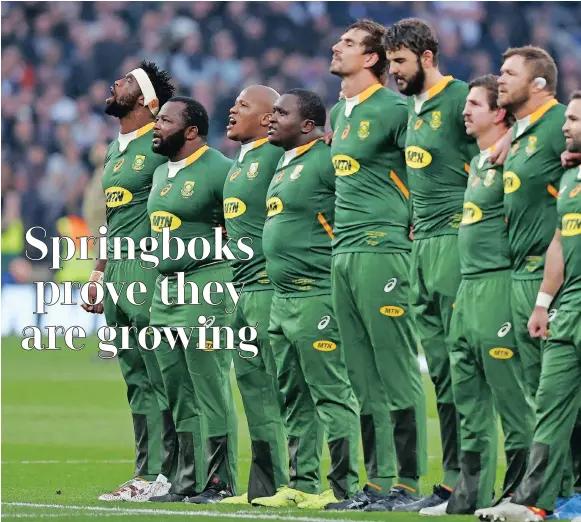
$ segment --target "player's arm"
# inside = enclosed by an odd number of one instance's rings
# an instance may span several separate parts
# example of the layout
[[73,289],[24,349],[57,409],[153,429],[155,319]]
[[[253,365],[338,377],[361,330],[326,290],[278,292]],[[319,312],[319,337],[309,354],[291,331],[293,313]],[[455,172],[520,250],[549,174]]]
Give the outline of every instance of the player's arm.
[[557,229],[547,251],[545,263],[544,276],[540,289],[537,296],[536,304],[528,323],[528,327],[531,337],[536,338],[540,337],[543,339],[547,339],[547,327],[549,319],[548,310],[553,300],[563,283],[564,277],[564,264],[561,239],[561,231]]

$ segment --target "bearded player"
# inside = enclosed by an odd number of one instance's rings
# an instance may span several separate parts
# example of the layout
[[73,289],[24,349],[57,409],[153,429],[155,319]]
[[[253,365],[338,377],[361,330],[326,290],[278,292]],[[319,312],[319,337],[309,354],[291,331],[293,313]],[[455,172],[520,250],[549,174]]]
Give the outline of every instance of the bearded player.
[[227,130],[227,138],[241,143],[241,148],[230,168],[224,187],[224,214],[227,231],[234,251],[238,240],[244,237],[252,239],[253,258],[247,261],[233,261],[233,282],[243,288],[233,320],[232,328],[237,331],[247,325],[258,325],[258,356],[251,358],[234,357],[234,365],[250,433],[252,455],[248,485],[248,492],[240,496],[223,499],[223,503],[234,504],[246,504],[259,497],[271,497],[279,487],[289,482],[286,467],[285,430],[276,378],[276,367],[268,336],[268,328],[273,289],[266,273],[266,262],[262,246],[262,234],[266,217],[264,207],[267,191],[279,161],[283,153],[282,149],[269,143],[267,133],[272,108],[279,96],[272,88],[261,85],[253,85],[246,88],[240,93],[231,109]]
[[[165,228],[169,233],[169,257],[162,258],[162,241],[158,242],[157,256],[160,261],[151,308],[151,327],[189,327],[209,324],[218,328],[231,325],[228,310],[233,309],[232,298],[219,296],[214,306],[206,299],[191,305],[193,288],[204,288],[211,283],[223,283],[232,281],[230,262],[216,257],[216,238],[223,236],[217,225],[221,223],[224,183],[232,161],[207,144],[209,121],[206,109],[196,100],[186,97],[172,97],[157,115],[151,149],[169,159],[155,171],[147,208],[150,217],[152,237],[160,237]],[[185,466],[189,478],[178,493],[185,502],[196,504],[215,504],[237,493],[237,421],[230,381],[232,349],[226,349],[223,328],[219,340],[209,338],[210,328],[205,328],[206,340],[201,339],[200,331],[197,327],[186,340],[180,339],[173,347],[165,334],[156,352],[177,431],[180,436],[180,459]],[[178,238],[187,246],[188,253],[178,255]],[[162,285],[167,280],[167,296],[171,304],[164,304]],[[180,304],[178,295],[183,292],[185,304]],[[208,458],[207,473],[202,463]],[[162,500],[175,501],[180,497]]]
[[[499,84],[498,104],[513,114],[516,119],[511,146],[504,164],[504,175],[505,209],[508,222],[509,242],[512,260],[511,304],[513,312],[513,324],[524,371],[524,376],[530,398],[535,401],[541,370],[541,357],[544,341],[539,338],[531,338],[527,328],[527,322],[536,304],[549,307],[553,304],[558,308],[558,301],[555,295],[540,291],[546,252],[553,236],[553,224],[555,219],[559,184],[564,171],[561,162],[561,155],[566,148],[565,139],[561,130],[565,119],[565,106],[558,103],[555,97],[557,82],[557,68],[553,59],[547,52],[539,48],[530,46],[508,50],[504,53]],[[573,479],[571,462],[569,460],[564,472],[560,497],[567,498],[573,494]],[[581,461],[581,449],[574,441],[581,438],[581,427],[578,422],[573,442],[575,476],[579,480]]]
[[[140,281],[147,287],[145,302],[141,305],[132,304],[123,291],[116,305],[107,291],[103,304],[82,306],[89,312],[104,313],[109,327],[135,327],[138,332],[149,325],[149,309],[155,283],[156,271],[141,266],[139,241],[150,235],[147,201],[152,184],[153,171],[167,159],[151,151],[151,145],[154,117],[174,92],[168,74],[150,62],[141,62],[139,67],[115,82],[111,89],[111,95],[106,101],[105,113],[120,119],[120,130],[118,138],[110,144],[106,153],[102,183],[106,199],[107,237],[108,261],[98,261],[90,277],[91,281],[105,282]],[[136,457],[134,477],[112,493],[100,495],[99,500],[123,500],[144,501],[152,496],[165,494],[170,487],[166,479],[173,474],[177,454],[176,435],[155,353],[140,347],[134,330],[129,330],[129,349],[122,349],[121,331],[117,332],[115,340],[121,372],[127,386],[127,397],[133,417]],[[130,238],[135,245],[135,259],[128,259],[129,250],[127,241],[122,241],[122,259],[112,259],[115,239]],[[96,288],[91,284],[90,297],[93,302],[96,298]]]
[[[349,376],[361,408],[360,419],[367,480],[366,488],[352,498],[325,508],[377,511],[391,511],[394,506],[418,501],[419,477],[425,473],[427,465],[425,396],[417,358],[416,337],[409,307],[410,223],[410,199],[403,151],[408,117],[405,101],[382,85],[381,79],[388,66],[382,39],[385,31],[381,25],[369,20],[360,20],[349,27],[334,47],[330,71],[342,79],[343,99],[331,111],[331,125],[334,132],[331,150],[336,177],[336,198],[332,274],[333,303],[344,347]],[[394,455],[398,462],[397,478],[395,483]]]
[[388,28],[385,35],[385,44],[390,65],[389,71],[394,76],[398,89],[408,97],[408,125],[405,144],[408,181],[413,205],[414,238],[411,259],[411,301],[420,340],[424,349],[432,381],[435,387],[442,442],[444,477],[431,496],[409,505],[395,507],[396,511],[415,511],[443,503],[448,499],[457,479],[460,468],[458,431],[458,415],[452,392],[449,353],[447,341],[456,293],[461,280],[457,236],[460,223],[470,161],[479,151],[473,138],[465,134],[463,112],[469,85],[450,76],[444,77],[438,69],[438,40],[432,28],[420,19],[404,19]]
[[[481,520],[534,521],[544,520],[555,508],[557,496],[562,486],[562,473],[568,462],[569,441],[572,437],[575,420],[581,401],[581,277],[581,167],[575,167],[565,171],[560,181],[557,205],[557,228],[545,257],[544,276],[540,287],[541,295],[555,295],[561,287],[558,310],[549,330],[548,298],[543,302],[538,302],[530,319],[529,332],[532,337],[546,340],[542,353],[542,367],[537,395],[536,424],[530,458],[525,477],[510,502],[475,512]],[[573,153],[581,153],[581,90],[573,94],[566,111],[563,128],[567,150]]]

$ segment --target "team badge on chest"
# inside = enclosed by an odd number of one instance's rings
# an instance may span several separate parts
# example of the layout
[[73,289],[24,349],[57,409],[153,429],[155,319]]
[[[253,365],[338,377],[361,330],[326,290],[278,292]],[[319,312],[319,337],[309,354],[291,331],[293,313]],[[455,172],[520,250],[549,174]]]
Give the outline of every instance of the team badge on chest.
[[146,156],[144,155],[136,155],[133,163],[132,164],[132,169],[135,171],[140,171],[144,168],[145,164]]
[[248,179],[251,180],[257,177],[258,173],[259,162],[255,162],[250,165],[247,175]]
[[191,181],[185,181],[182,190],[180,191],[182,195],[184,198],[188,198],[193,194],[195,182]]
[[358,137],[362,140],[366,139],[370,134],[370,122],[368,121],[361,121],[360,124],[358,132]]
[[489,169],[486,174],[483,185],[488,188],[489,187],[494,183],[495,173],[496,175],[496,170],[494,169]]
[[525,153],[530,156],[536,152],[537,141],[537,137],[535,136],[529,136],[527,145],[525,149]]
[[298,165],[289,176],[290,181],[294,181],[300,177],[302,171],[304,166],[302,165]]
[[433,111],[432,114],[431,122],[430,123],[430,127],[434,130],[435,130],[439,129],[442,123],[441,118],[441,111]]

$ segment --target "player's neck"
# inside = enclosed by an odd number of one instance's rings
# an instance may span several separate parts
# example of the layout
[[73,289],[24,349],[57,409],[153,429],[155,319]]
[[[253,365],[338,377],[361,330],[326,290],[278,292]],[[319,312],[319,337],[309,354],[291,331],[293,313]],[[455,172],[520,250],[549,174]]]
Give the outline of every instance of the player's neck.
[[548,102],[555,98],[552,94],[543,92],[529,98],[529,100],[514,112],[514,117],[518,120],[525,118],[533,113]]
[[369,71],[365,69],[354,75],[351,75],[343,78],[343,93],[346,98],[351,98],[358,95],[370,87],[381,82]]
[[422,92],[422,94],[430,89],[440,82],[445,76],[436,68],[430,68],[425,71],[425,80]]
[[508,130],[504,124],[499,125],[495,125],[493,126],[480,136],[477,138],[477,142],[478,146],[481,151],[488,149],[500,140]]
[[205,141],[198,137],[191,141],[187,141],[185,145],[173,156],[169,156],[168,159],[172,162],[178,162],[190,156],[202,147],[206,145]]
[[317,129],[307,134],[301,134],[297,140],[293,143],[289,144],[285,147],[285,151],[289,151],[310,143],[315,140],[324,136],[324,130]]
[[265,129],[261,129],[261,131],[256,133],[251,137],[240,140],[240,145],[244,145],[260,140],[267,138],[268,138],[268,130],[266,127]]
[[154,117],[149,110],[145,111],[140,110],[136,111],[132,111],[122,118],[120,118],[120,134],[128,134],[137,130],[145,126],[154,121]]

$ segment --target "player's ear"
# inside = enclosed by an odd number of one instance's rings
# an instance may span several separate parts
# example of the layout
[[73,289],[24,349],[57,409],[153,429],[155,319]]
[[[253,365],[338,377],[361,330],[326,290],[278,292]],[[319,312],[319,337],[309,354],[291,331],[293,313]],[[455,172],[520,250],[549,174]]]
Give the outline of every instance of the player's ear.
[[188,140],[194,140],[198,135],[198,128],[195,126],[189,126],[191,127],[187,127],[185,136],[187,141]]
[[306,134],[310,132],[315,128],[315,124],[313,120],[304,120],[302,124],[302,132]]
[[144,97],[142,93],[137,99],[137,103],[142,107],[144,107],[145,106]]
[[365,66],[366,68],[370,68],[374,66],[379,60],[379,57],[377,53],[370,53],[366,55]]
[[507,113],[505,108],[498,108],[497,107],[495,116],[494,121],[495,124],[498,124],[504,121]]
[[261,126],[267,127],[269,125],[271,116],[272,116],[272,113],[265,113],[262,117],[260,122]]
[[424,67],[429,66],[433,66],[434,62],[434,56],[431,50],[425,50],[422,54],[421,58],[421,62]]

